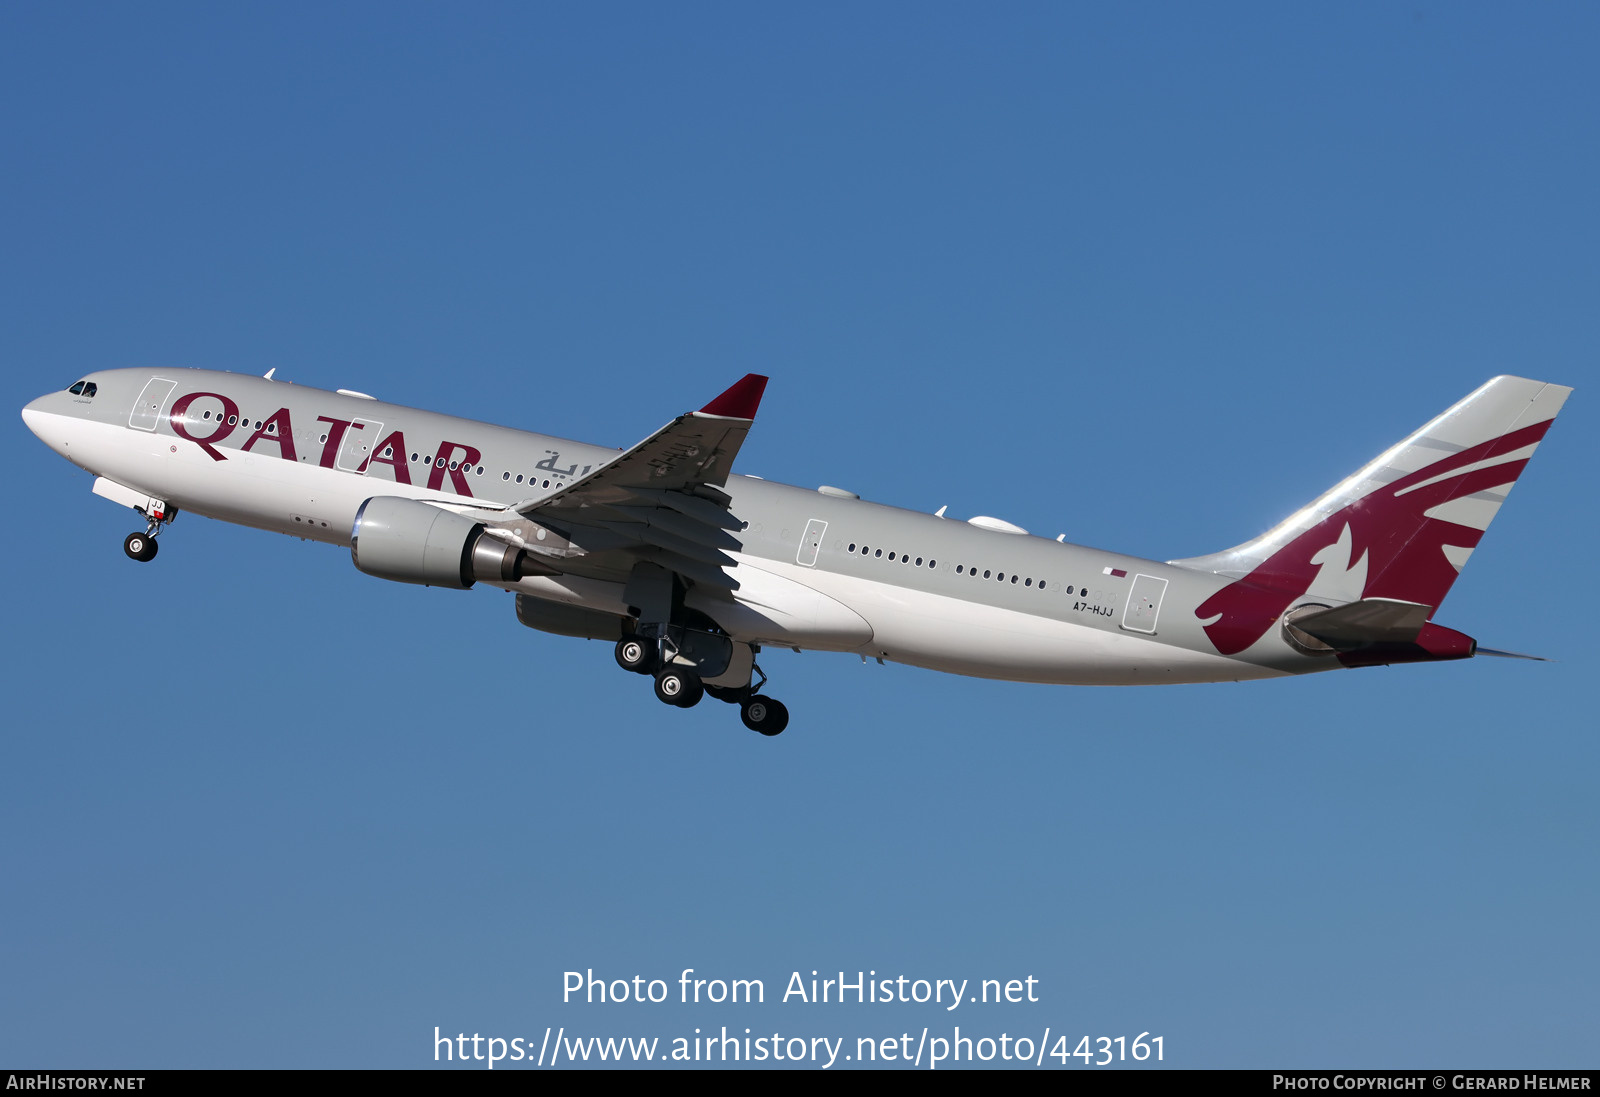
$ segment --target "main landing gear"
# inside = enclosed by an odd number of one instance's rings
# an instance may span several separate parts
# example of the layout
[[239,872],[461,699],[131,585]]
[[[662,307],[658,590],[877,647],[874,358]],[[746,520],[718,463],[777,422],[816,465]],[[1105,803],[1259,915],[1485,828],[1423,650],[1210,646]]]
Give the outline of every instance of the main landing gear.
[[726,703],[739,705],[741,718],[746,727],[766,736],[776,736],[787,727],[788,711],[782,703],[756,692],[768,680],[758,666],[750,662],[751,676],[750,683],[740,688],[705,684],[696,666],[681,662],[689,645],[678,647],[667,635],[653,638],[630,633],[618,641],[615,650],[616,661],[624,670],[653,676],[655,697],[667,704],[685,708],[695,706],[705,695]]
[[164,527],[176,518],[177,508],[168,508],[164,502],[153,499],[148,509],[135,508],[148,519],[145,533],[130,533],[124,541],[124,551],[133,561],[148,562],[156,557],[158,550],[157,538]]
[[741,718],[746,727],[767,736],[776,736],[786,728],[788,721],[788,711],[782,703],[763,695],[752,695],[741,700]]

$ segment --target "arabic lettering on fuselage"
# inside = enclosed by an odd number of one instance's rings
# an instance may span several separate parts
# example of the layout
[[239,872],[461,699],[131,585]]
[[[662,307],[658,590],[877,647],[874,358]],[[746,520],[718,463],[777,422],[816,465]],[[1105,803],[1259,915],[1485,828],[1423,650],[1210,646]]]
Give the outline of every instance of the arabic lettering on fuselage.
[[[242,418],[237,402],[221,393],[203,391],[186,394],[174,402],[169,413],[170,426],[179,437],[196,444],[216,462],[229,459],[218,445],[233,434],[238,426],[249,427],[249,421]],[[472,498],[467,472],[482,461],[481,450],[465,443],[447,440],[440,442],[434,457],[425,460],[429,465],[428,490],[443,490],[446,474],[455,493]],[[257,442],[277,446],[277,455],[291,462],[298,461],[290,410],[282,407],[258,425],[238,451],[254,453]],[[401,429],[395,429],[374,445],[353,473],[365,474],[373,464],[390,465],[396,483],[413,484],[407,455],[410,451]],[[348,430],[364,430],[367,423],[318,415],[316,421],[327,426],[318,460],[319,467],[333,469]],[[220,402],[222,411],[212,420],[196,420],[187,416],[191,405],[204,397]],[[211,428],[210,434],[200,435],[193,431]]]
[[550,450],[545,450],[548,456],[535,465],[536,469],[547,472],[554,476],[564,478],[577,478],[588,474],[594,466],[584,466],[580,472],[576,462],[564,469],[557,466],[561,456],[558,451]]

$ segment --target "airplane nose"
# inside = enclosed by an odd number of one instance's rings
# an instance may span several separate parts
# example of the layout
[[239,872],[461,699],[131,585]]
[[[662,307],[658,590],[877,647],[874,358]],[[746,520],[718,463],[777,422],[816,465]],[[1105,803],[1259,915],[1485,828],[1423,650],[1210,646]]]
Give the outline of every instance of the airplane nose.
[[23,408],[21,413],[25,423],[32,432],[42,437],[40,430],[45,414],[42,406],[49,397],[43,396],[29,403]]
[[61,428],[64,418],[58,411],[52,410],[57,394],[51,393],[36,399],[25,406],[22,410],[22,418],[29,429],[52,449],[61,454],[65,455],[67,443]]

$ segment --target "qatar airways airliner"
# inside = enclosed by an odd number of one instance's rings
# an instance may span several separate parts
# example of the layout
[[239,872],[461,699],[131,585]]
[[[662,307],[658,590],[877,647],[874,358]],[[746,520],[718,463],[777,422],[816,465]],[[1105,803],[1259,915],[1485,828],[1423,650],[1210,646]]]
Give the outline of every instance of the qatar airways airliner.
[[27,405],[27,426],[56,452],[94,476],[93,492],[139,512],[145,525],[123,544],[132,560],[152,561],[161,535],[181,511],[349,548],[356,569],[387,580],[465,590],[479,583],[515,591],[518,619],[543,632],[612,641],[620,667],[650,677],[661,702],[689,708],[706,696],[736,704],[749,729],[776,736],[789,722],[786,707],[763,693],[762,647],[846,652],[959,674],[1028,682],[1131,685],[1249,680],[1344,668],[1498,655],[1432,618],[1572,390],[1508,375],[1494,378],[1261,535],[1213,555],[1161,562],[1044,539],[994,517],[959,520],[869,502],[837,487],[801,488],[732,473],[768,380],[754,374],[625,451],[393,405],[347,389],[331,392],[264,377],[185,369],[119,369],[92,373]]

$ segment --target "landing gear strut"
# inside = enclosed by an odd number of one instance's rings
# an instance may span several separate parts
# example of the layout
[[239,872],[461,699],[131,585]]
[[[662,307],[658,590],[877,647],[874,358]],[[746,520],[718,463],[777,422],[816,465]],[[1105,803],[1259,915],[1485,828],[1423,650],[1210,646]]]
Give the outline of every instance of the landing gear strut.
[[165,526],[173,521],[177,513],[176,508],[167,509],[166,503],[153,499],[148,510],[140,508],[139,512],[147,518],[147,527],[145,533],[132,533],[124,540],[124,551],[131,559],[142,562],[148,562],[156,557],[158,550],[157,537]]
[[705,686],[706,693],[716,699],[728,703],[739,705],[741,719],[747,728],[769,737],[779,735],[786,727],[789,719],[787,708],[780,702],[757,692],[768,680],[758,666],[752,664],[752,682],[743,688]]
[[[653,676],[655,696],[665,704],[686,708],[694,706],[705,696],[739,706],[741,719],[746,727],[766,736],[776,736],[786,728],[789,717],[787,709],[781,702],[757,692],[767,681],[767,677],[751,659],[751,680],[743,686],[710,685],[703,682],[691,646],[682,649],[664,627],[658,635],[625,634],[618,642],[614,651],[616,662],[626,671]],[[726,656],[716,666],[725,668]],[[753,655],[754,645],[746,657]],[[657,630],[647,627],[647,633]]]

